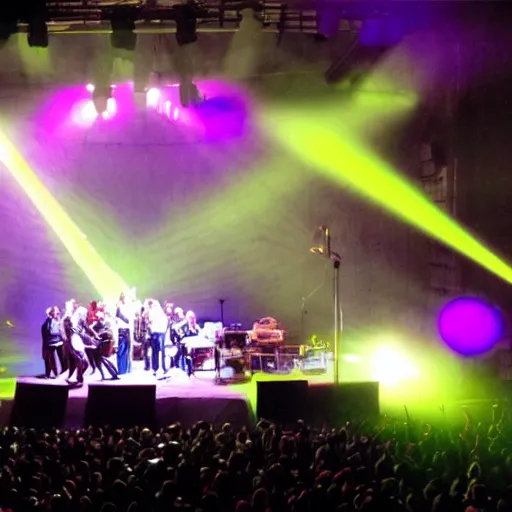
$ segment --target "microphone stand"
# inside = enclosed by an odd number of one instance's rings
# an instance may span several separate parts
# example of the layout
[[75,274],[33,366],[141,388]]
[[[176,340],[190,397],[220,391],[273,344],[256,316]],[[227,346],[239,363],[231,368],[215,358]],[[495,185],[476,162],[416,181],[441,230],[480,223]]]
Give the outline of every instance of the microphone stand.
[[224,328],[224,307],[225,299],[219,299],[220,309],[220,319],[223,326]]
[[339,270],[341,263],[341,258],[339,254],[331,250],[331,238],[329,228],[321,225],[320,229],[323,234],[323,245],[320,247],[312,247],[309,252],[320,255],[329,259],[333,265],[333,287],[332,291],[333,307],[333,355],[334,373],[333,378],[335,387],[339,385],[339,353],[342,331],[341,323],[342,319],[339,292]]
[[302,296],[301,301],[301,326],[300,343],[301,345],[305,343],[305,335],[306,313],[307,315],[306,308],[306,298]]
[[339,352],[341,337],[341,310],[339,296],[339,270],[341,261],[338,254],[334,254],[330,257],[333,263],[333,303],[334,313],[333,317],[334,321],[334,351],[333,355],[334,363],[334,385],[339,386]]

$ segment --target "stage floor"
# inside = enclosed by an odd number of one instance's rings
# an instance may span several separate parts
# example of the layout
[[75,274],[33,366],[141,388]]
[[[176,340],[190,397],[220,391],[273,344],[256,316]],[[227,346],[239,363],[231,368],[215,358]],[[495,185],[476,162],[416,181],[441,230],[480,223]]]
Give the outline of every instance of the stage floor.
[[[85,409],[90,385],[101,386],[143,385],[156,384],[157,414],[158,423],[162,425],[178,421],[189,424],[203,419],[218,424],[229,422],[241,426],[250,424],[254,418],[256,408],[257,382],[296,379],[307,380],[311,383],[326,383],[332,380],[332,371],[326,374],[306,377],[300,372],[283,375],[260,373],[254,374],[250,382],[223,384],[216,384],[214,371],[197,372],[189,378],[183,371],[176,369],[170,370],[165,378],[158,379],[149,372],[144,371],[142,361],[133,362],[132,372],[115,381],[102,381],[98,371],[91,375],[90,370],[86,373],[84,386],[77,388],[70,387],[65,427],[74,427],[83,425]],[[46,379],[30,376],[0,379],[0,425],[5,426],[9,421],[17,382],[51,386],[67,386],[67,373],[55,379]]]

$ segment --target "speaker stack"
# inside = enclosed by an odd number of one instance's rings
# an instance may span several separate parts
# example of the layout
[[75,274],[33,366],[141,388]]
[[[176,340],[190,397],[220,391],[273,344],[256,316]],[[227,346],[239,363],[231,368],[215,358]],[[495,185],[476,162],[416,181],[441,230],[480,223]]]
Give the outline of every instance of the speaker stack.
[[11,413],[11,425],[35,428],[44,428],[59,427],[63,426],[66,414],[69,386],[56,384],[42,383],[17,382],[16,387],[13,407]]
[[89,390],[85,413],[85,426],[100,426],[107,425],[114,428],[132,425],[154,427],[156,423],[156,384],[147,385],[99,384],[90,383],[88,387]]
[[258,382],[257,395],[257,416],[283,425],[292,424],[298,420],[302,419],[313,425],[321,426],[325,423],[335,426],[340,426],[347,421],[370,420],[377,419],[380,413],[379,400],[379,382],[344,383],[337,386],[331,385],[309,385],[307,380],[296,380],[294,381],[280,381]]

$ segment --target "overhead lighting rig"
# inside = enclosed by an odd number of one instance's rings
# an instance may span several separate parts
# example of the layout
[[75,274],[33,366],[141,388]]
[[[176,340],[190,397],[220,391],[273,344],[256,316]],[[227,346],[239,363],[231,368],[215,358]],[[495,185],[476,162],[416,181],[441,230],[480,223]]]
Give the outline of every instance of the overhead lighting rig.
[[106,12],[107,19],[110,21],[112,32],[110,36],[111,46],[115,49],[130,51],[134,51],[136,49],[137,39],[137,35],[135,32],[135,22],[139,16],[138,9],[131,7],[126,8],[122,7],[118,7]]
[[25,0],[21,2],[21,20],[24,21],[28,24],[28,33],[27,38],[29,47],[43,48],[47,48],[49,43],[47,22],[48,18],[48,12],[46,2],[46,0]]
[[0,47],[9,39],[11,35],[17,32],[17,27],[19,20],[19,5],[16,0],[4,0],[0,5]]
[[[176,23],[184,4],[170,0],[161,3],[157,0],[121,0],[114,2],[107,0],[0,0],[0,44],[5,35],[13,22],[20,23],[17,31],[27,31],[27,24],[21,23],[22,19],[8,14],[14,4],[15,12],[19,11],[19,6],[25,3],[38,2],[45,4],[48,13],[47,20],[50,33],[69,34],[74,32],[111,33],[113,28],[110,24],[109,14],[114,8],[132,10],[135,14],[133,21],[135,32],[142,31],[146,33],[172,33],[177,31]],[[319,33],[318,19],[326,16],[314,0],[264,1],[247,0],[237,1],[209,0],[204,15],[197,18],[197,30],[220,31],[237,30],[241,19],[240,12],[248,8],[259,8],[265,30],[276,33],[283,32],[298,32],[314,35]],[[478,9],[474,7],[474,2],[463,2],[455,0],[444,2],[432,2],[432,0],[402,1],[379,0],[368,2],[356,2],[352,0],[340,0],[339,2],[329,3],[328,15],[342,21],[360,21],[379,18],[433,19],[436,15],[459,20],[463,18],[502,17],[507,3],[486,2],[478,3]]]

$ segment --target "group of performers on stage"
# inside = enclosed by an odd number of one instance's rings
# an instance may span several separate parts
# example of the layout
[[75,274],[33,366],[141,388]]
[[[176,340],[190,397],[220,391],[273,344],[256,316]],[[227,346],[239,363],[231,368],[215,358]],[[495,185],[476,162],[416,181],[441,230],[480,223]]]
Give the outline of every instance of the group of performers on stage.
[[[103,303],[96,301],[91,302],[87,308],[79,305],[74,298],[68,301],[62,314],[57,306],[49,307],[46,312],[47,316],[42,326],[42,354],[45,366],[45,378],[53,378],[58,375],[57,360],[59,360],[61,372],[69,372],[68,379],[69,384],[83,385],[85,371],[90,367],[94,373],[97,369],[104,380],[106,371],[112,380],[131,371],[134,348],[141,352],[145,370],[164,376],[171,367],[179,367],[191,375],[192,365],[187,353],[185,338],[199,335],[200,331],[194,312],[189,311],[185,314],[183,309],[166,302],[163,307],[156,299],[148,299],[143,303],[136,300],[134,290],[121,294],[115,308],[109,308]],[[168,356],[165,349],[169,344],[175,347],[173,357]],[[116,352],[117,367],[111,362],[110,357]],[[76,381],[71,380],[76,371]]]

